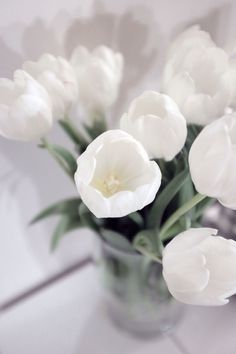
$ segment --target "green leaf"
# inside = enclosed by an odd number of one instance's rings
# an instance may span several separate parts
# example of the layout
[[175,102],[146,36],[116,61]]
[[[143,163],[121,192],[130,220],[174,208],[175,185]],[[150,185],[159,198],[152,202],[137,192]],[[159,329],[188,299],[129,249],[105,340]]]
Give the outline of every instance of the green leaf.
[[74,215],[78,215],[78,210],[80,203],[81,205],[81,200],[78,198],[71,198],[73,199],[69,199],[58,202],[48,207],[43,210],[33,218],[30,222],[31,225],[45,218],[52,216],[64,214]]
[[55,250],[63,236],[67,233],[78,228],[84,227],[83,226],[79,218],[78,217],[63,216],[60,220],[53,234],[51,241],[51,245],[50,249],[52,253]]
[[68,119],[64,119],[58,121],[59,124],[75,145],[83,149],[84,150],[87,146],[89,143],[87,140],[78,129],[79,128],[75,127],[73,123]]
[[189,214],[189,212],[186,213],[186,214],[181,217],[180,216],[179,223],[182,227],[183,230],[186,230],[190,228],[192,224],[193,219],[192,218]]
[[136,246],[139,245],[147,249],[147,251],[152,253],[154,254],[158,254],[161,258],[163,249],[163,244],[158,235],[155,229],[151,229],[153,230],[144,230],[137,233],[133,241]]
[[51,155],[59,164],[68,175],[74,180],[74,174],[77,168],[77,165],[76,160],[72,154],[66,149],[63,147],[56,145],[50,144],[46,139],[42,138],[41,140],[42,142],[39,146],[42,148],[46,148]]
[[97,231],[99,230],[99,226],[97,222],[95,222],[99,219],[95,218],[95,217],[86,206],[85,204],[81,203],[79,207],[79,214],[81,221],[83,224],[83,225],[88,227],[89,228],[94,229],[92,230]]
[[[179,205],[182,205],[186,203],[187,201],[192,199],[195,194],[195,189],[194,191],[193,183],[191,179],[190,175],[188,175],[180,191],[180,201]],[[186,215],[187,217],[192,218],[195,212],[195,208],[192,208]]]
[[153,242],[154,239],[156,239],[155,231],[153,230],[145,230],[140,232],[134,237],[133,244],[135,248],[136,249],[143,254],[147,256],[151,259],[156,261],[161,262],[162,250],[163,248],[162,243],[158,245],[160,246],[158,247],[154,247]]
[[178,221],[190,210],[205,199],[207,197],[204,195],[200,195],[202,194],[197,193],[192,199],[188,201],[183,205],[176,210],[175,211],[165,222],[161,227],[159,235],[162,241],[163,239],[163,242],[166,238],[166,235],[169,229]]
[[61,146],[57,145],[52,145],[52,147],[60,158],[65,161],[68,167],[68,169],[73,177],[77,169],[77,163],[75,158],[68,150]]
[[181,232],[185,230],[185,228],[178,222],[177,222],[171,227],[170,227],[166,233],[166,239],[172,238],[173,237],[177,235]]
[[150,228],[154,227],[159,228],[161,224],[161,222],[164,212],[166,208],[170,202],[182,187],[186,181],[189,174],[188,170],[186,169],[182,171],[172,179],[172,180],[162,191],[156,199],[149,213],[147,223]]
[[143,219],[141,215],[137,212],[134,212],[126,216],[134,222],[139,226],[142,227],[143,225]]
[[188,153],[190,149],[193,142],[202,130],[202,126],[190,124],[188,126],[188,132],[185,144],[185,149],[186,149]]
[[135,251],[132,245],[124,236],[119,233],[115,232],[111,230],[106,229],[102,229],[101,232],[102,237],[107,241],[107,243],[113,247],[123,251],[134,253]]
[[107,130],[107,126],[106,121],[104,117],[98,117],[96,120],[95,118],[92,125],[89,125],[85,123],[84,122],[83,126],[85,130],[92,140],[93,140],[98,136]]

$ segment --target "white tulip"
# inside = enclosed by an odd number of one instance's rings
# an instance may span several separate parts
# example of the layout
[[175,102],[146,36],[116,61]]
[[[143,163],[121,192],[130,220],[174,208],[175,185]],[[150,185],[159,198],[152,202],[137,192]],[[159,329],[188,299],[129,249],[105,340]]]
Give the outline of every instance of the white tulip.
[[161,183],[161,173],[159,167],[154,161],[150,161],[146,152],[141,144],[128,134],[120,130],[110,130],[97,137],[88,147],[84,153],[77,159],[78,168],[75,174],[75,180],[78,191],[84,203],[96,217],[100,218],[117,217],[122,217],[141,209],[153,201]]
[[184,146],[187,134],[186,120],[180,112],[175,102],[169,96],[153,91],[145,91],[144,93],[132,101],[128,112],[123,115],[120,123],[121,129],[125,130],[135,138],[141,142],[151,158],[163,158],[168,161],[174,158]]
[[189,161],[191,177],[198,192],[205,195],[218,199],[221,204],[232,209],[236,209],[236,113],[235,113],[224,116],[223,118],[217,120],[205,127],[194,141],[189,154]]
[[224,48],[227,53],[229,57],[229,71],[228,71],[226,80],[227,80],[230,86],[231,91],[231,95],[230,106],[234,110],[236,110],[236,45],[235,40],[227,43]]
[[216,45],[215,44],[211,38],[210,34],[208,32],[201,30],[199,25],[195,25],[188,28],[184,31],[180,33],[170,45],[170,46],[168,50],[168,57],[171,57],[176,54],[182,56],[182,59],[184,56],[186,51],[189,51],[190,49],[197,48],[204,48],[213,47]]
[[211,42],[208,37],[203,36],[192,37],[187,35],[181,46],[181,41],[178,49],[178,39],[171,51],[164,70],[163,81],[163,91],[169,95],[175,100],[188,123],[203,125],[207,124],[223,115],[230,102],[231,94],[230,84],[227,78],[227,74],[229,70],[229,60],[228,56],[224,50],[215,46]]
[[216,236],[217,230],[206,228],[199,228],[197,229],[190,229],[178,235],[164,248],[163,255],[163,276],[170,292],[176,299],[187,304],[212,306],[223,305],[229,302],[227,298],[236,293],[236,242],[232,240],[228,240],[220,236]]
[[231,93],[229,106],[235,110],[236,110],[236,60],[235,58],[231,58],[229,62],[229,69],[225,76],[226,78],[227,83],[229,84],[230,92]]
[[198,25],[196,25],[187,29],[178,35],[175,39],[170,45],[168,51],[167,58],[167,62],[164,69],[163,80],[163,86],[165,90],[170,80],[179,72],[183,71],[183,64],[185,63],[186,57],[193,49],[205,49],[209,48],[216,47],[215,43],[212,40],[208,32],[202,31]]
[[115,53],[110,48],[103,46],[96,47],[91,53],[85,47],[79,46],[74,51],[71,58],[71,62],[76,72],[80,93],[80,101],[84,109],[91,113],[98,112],[103,113],[114,103],[117,98],[123,71],[123,57],[121,53]]
[[17,70],[14,74],[14,79],[13,81],[3,78],[0,79],[0,135],[6,138],[24,141],[28,141],[37,139],[45,135],[51,128],[53,120],[52,116],[51,101],[44,87],[42,86],[29,75],[25,72],[21,70]]
[[64,117],[71,105],[78,97],[78,87],[75,73],[72,66],[68,61],[61,57],[56,57],[50,54],[43,54],[37,62],[28,61],[23,64],[23,69],[35,78],[39,83],[43,85],[48,92],[52,101],[53,109],[54,119],[60,119]]

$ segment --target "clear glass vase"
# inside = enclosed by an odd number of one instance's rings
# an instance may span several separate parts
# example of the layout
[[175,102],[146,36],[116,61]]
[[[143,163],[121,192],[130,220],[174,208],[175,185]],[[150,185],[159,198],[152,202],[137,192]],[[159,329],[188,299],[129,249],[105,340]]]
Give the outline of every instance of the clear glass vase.
[[105,241],[97,238],[96,240],[97,248],[96,257],[99,274],[103,287],[105,304],[109,315],[115,324],[121,329],[139,337],[153,337],[163,332],[169,331],[175,327],[183,312],[184,306],[173,299],[168,290],[165,282],[162,276],[162,268],[161,264],[151,261],[146,257],[140,254],[128,252],[114,247],[109,244]]

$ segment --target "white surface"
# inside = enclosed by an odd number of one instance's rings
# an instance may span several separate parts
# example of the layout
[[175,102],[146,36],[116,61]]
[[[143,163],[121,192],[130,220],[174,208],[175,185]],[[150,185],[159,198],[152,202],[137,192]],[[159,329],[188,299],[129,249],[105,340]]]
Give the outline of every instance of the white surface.
[[189,354],[236,354],[236,315],[235,317],[236,309],[236,298],[234,297],[228,305],[217,307],[189,307],[185,320],[180,325],[177,330],[176,335],[181,341]]
[[129,354],[133,353],[140,354],[150,354],[156,352],[160,353],[177,354],[181,353],[177,347],[173,344],[169,338],[160,338],[154,341],[139,341],[125,335],[112,326],[110,321],[107,317],[99,296],[100,291],[96,279],[93,268],[89,266],[88,268],[41,293],[30,300],[5,314],[0,319],[0,350],[1,354],[40,354],[44,353],[67,354],[77,354],[81,353],[92,354]]
[[11,175],[8,178],[8,183],[3,186],[0,186],[0,215],[4,215],[6,209],[14,222],[10,222],[9,218],[2,218],[1,225],[2,230],[8,230],[2,234],[2,238],[4,238],[4,247],[0,247],[0,257],[2,266],[0,268],[0,302],[9,297],[12,293],[16,293],[20,291],[30,283],[43,278],[42,271],[37,263],[37,262],[26,243],[24,241],[25,233],[25,229],[20,217],[18,205],[13,197],[15,186],[19,181]]
[[101,293],[97,279],[95,270],[92,265],[71,276],[28,300],[2,315],[0,319],[0,354],[46,354],[50,353],[61,354],[142,354],[201,354],[236,354],[236,341],[235,337],[236,319],[235,315],[236,307],[235,299],[228,305],[222,307],[212,308],[188,307],[187,313],[175,332],[172,336],[159,337],[155,340],[142,341],[132,338],[113,327],[104,310],[101,300]]

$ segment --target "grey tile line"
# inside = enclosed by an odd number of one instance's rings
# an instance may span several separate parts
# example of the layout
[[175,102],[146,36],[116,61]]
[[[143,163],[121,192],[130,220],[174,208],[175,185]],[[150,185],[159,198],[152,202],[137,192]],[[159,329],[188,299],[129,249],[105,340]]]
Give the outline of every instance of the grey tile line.
[[40,292],[61,281],[68,277],[74,273],[82,270],[87,266],[93,263],[93,259],[89,256],[88,256],[62,271],[37,284],[37,285],[33,286],[27,290],[13,297],[0,305],[0,315],[5,312],[10,310],[14,307],[24,302]]

